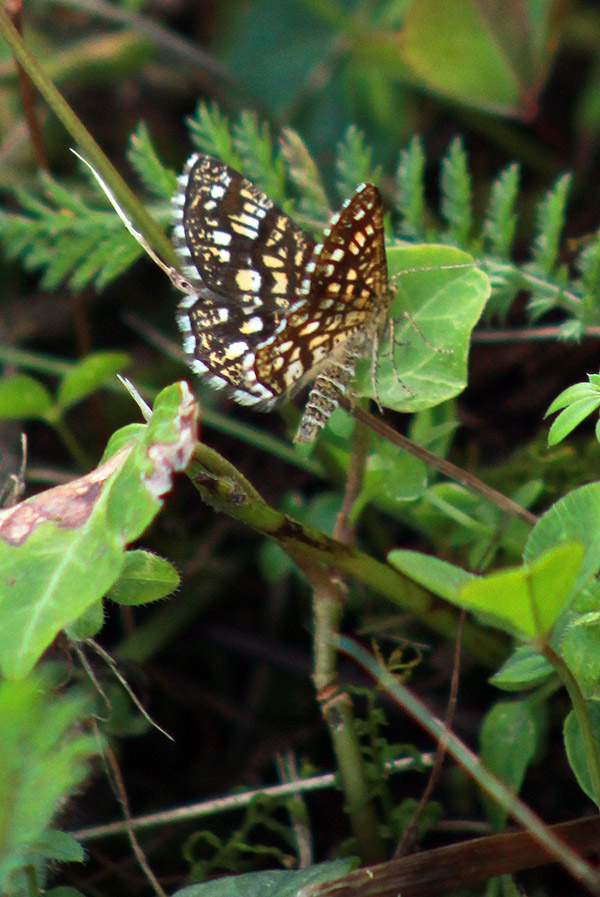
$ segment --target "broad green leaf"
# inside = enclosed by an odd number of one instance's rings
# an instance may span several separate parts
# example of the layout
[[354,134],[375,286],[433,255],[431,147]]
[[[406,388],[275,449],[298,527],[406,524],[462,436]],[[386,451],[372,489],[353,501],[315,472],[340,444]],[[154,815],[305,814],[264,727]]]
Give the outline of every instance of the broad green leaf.
[[355,864],[350,858],[315,865],[301,870],[273,870],[226,877],[186,887],[174,893],[172,897],[296,897],[302,888],[333,881],[350,872]]
[[[597,386],[590,383],[580,382],[569,387],[561,392],[554,400],[549,407],[544,416],[544,418],[579,400],[593,398],[600,400],[600,391]],[[595,375],[588,375],[590,378]]]
[[[518,794],[524,778],[526,770],[536,750],[538,738],[536,721],[528,700],[510,701],[504,700],[494,705],[485,716],[480,732],[481,758],[482,764],[509,787],[514,794]],[[507,812],[494,801],[485,797],[486,814],[495,831],[501,831],[506,821]]]
[[554,667],[529,644],[518,645],[512,654],[489,680],[491,684],[507,692],[520,691],[537,687],[554,674]]
[[423,462],[383,440],[378,440],[379,444],[376,451],[370,454],[366,462],[362,488],[352,511],[353,520],[357,518],[362,510],[370,500],[384,506],[404,501],[412,501],[422,496],[427,486],[427,470]]
[[0,380],[0,418],[11,419],[39,419],[44,417],[48,409],[52,407],[52,397],[43,384],[32,377],[22,374],[18,374],[6,379]]
[[457,601],[463,586],[477,579],[474,575],[445,561],[419,552],[404,550],[394,550],[389,553],[387,560],[394,567],[404,573],[412,579],[434,593],[448,600]]
[[82,845],[71,835],[67,832],[55,829],[48,829],[44,834],[36,846],[36,850],[44,857],[62,862],[83,862],[85,855]]
[[81,733],[81,721],[90,714],[86,699],[80,694],[73,692],[63,694],[60,700],[50,699],[50,685],[47,677],[35,674],[22,681],[0,681],[0,830],[2,834],[0,856],[0,894],[27,893],[12,888],[21,878],[23,868],[41,855],[81,859],[81,847],[77,850],[71,838],[63,833],[49,832],[48,827],[68,797],[81,783],[87,774],[89,760],[98,752],[98,743],[93,736]]
[[548,436],[548,445],[552,446],[557,444],[565,438],[581,423],[591,414],[598,410],[600,406],[600,396],[594,396],[596,397],[579,400],[563,410],[554,421],[550,428]]
[[[490,292],[489,280],[483,272],[474,266],[471,257],[462,251],[447,246],[416,246],[409,248],[393,248],[388,250],[389,272],[394,281],[397,294],[390,307],[390,316],[394,321],[394,363],[390,357],[391,329],[385,333],[380,347],[377,371],[377,386],[378,398],[384,406],[401,411],[416,411],[436,405],[460,393],[466,385],[469,342],[470,335],[481,314]],[[355,392],[374,397],[370,359],[361,359],[357,369],[358,388]]]
[[180,579],[176,570],[168,561],[149,552],[141,550],[131,550],[126,553],[124,566],[117,580],[108,592],[106,597],[119,604],[129,606],[148,603],[162,598],[174,591],[180,585]]
[[[564,728],[564,738],[567,757],[580,786],[590,799],[600,805],[600,795],[595,795],[593,791],[592,782],[587,762],[584,743],[578,721],[574,711],[570,712],[565,721]],[[592,701],[587,701],[586,706],[590,719],[597,752],[600,755],[600,703]]]
[[592,612],[583,615],[572,621],[565,630],[561,644],[561,655],[573,673],[585,698],[590,699],[600,700],[600,612]]
[[526,563],[531,563],[557,544],[572,541],[583,545],[585,549],[585,556],[578,575],[573,585],[572,595],[581,590],[596,574],[600,569],[600,483],[592,483],[573,490],[558,501],[542,515],[529,535],[522,557]]
[[400,35],[402,58],[429,90],[446,96],[468,106],[505,115],[520,116],[529,115],[556,48],[556,19],[549,13],[537,15],[533,13],[532,4],[526,0],[511,1],[509,13],[503,4],[478,2],[474,0],[413,0]]
[[484,612],[495,618],[500,626],[512,632],[517,631],[527,637],[543,637],[549,632],[566,602],[580,569],[584,552],[582,545],[571,543],[566,545],[560,545],[546,553],[534,563],[492,574],[486,577],[474,580],[463,587],[457,600],[458,605],[474,611]]
[[26,675],[60,630],[72,623],[104,595],[118,577],[125,563],[125,546],[141,535],[161,506],[161,497],[170,487],[173,472],[186,466],[195,445],[196,407],[186,382],[167,387],[157,398],[151,420],[133,439],[86,477],[41,493],[0,513],[0,667],[6,676],[15,677]]
[[57,397],[58,404],[63,410],[88,396],[105,384],[129,364],[129,356],[121,352],[96,352],[88,355],[72,367],[62,380],[59,386]]
[[66,634],[74,641],[83,641],[87,639],[95,637],[102,627],[104,622],[104,606],[101,598],[84,610],[84,612],[75,620],[65,627]]

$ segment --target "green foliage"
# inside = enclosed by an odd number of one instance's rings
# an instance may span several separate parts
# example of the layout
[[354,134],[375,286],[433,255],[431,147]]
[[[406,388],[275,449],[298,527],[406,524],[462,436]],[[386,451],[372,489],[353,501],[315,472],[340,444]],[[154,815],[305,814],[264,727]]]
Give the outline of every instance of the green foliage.
[[407,149],[401,151],[396,175],[397,189],[397,209],[400,217],[399,228],[399,234],[417,241],[426,239],[426,214],[424,180],[425,164],[425,157],[420,139],[416,135],[411,141]]
[[484,223],[484,234],[489,251],[500,258],[505,259],[509,257],[512,249],[517,223],[517,216],[515,212],[515,207],[518,195],[520,175],[520,169],[518,165],[513,163],[501,172],[498,178],[492,184],[488,208]]
[[[483,764],[511,789],[515,794],[519,793],[528,767],[532,760],[538,747],[540,736],[540,724],[539,715],[528,698],[515,701],[501,701],[492,706],[484,718],[480,731],[481,757]],[[507,815],[497,804],[489,800],[485,800],[486,814],[495,831],[501,831],[505,826]]]
[[[60,630],[75,621],[111,588],[124,573],[125,580],[119,584],[117,594],[124,595],[129,577],[133,604],[156,598],[169,582],[176,586],[177,574],[172,570],[168,575],[166,562],[162,562],[162,584],[149,590],[141,568],[145,567],[145,576],[157,567],[157,563],[141,564],[139,554],[126,564],[125,547],[145,530],[162,505],[161,497],[169,487],[171,474],[186,465],[195,441],[193,406],[186,384],[175,384],[165,390],[156,400],[152,419],[137,434],[125,447],[118,432],[109,445],[103,463],[86,477],[48,491],[0,513],[0,611],[4,624],[0,632],[0,667],[6,677],[19,677],[27,674]],[[93,569],[93,577],[84,573]]]
[[171,170],[166,168],[161,162],[154,146],[147,126],[142,122],[131,136],[128,158],[129,162],[147,191],[157,199],[170,202],[176,191],[177,185],[176,174]]
[[[560,682],[567,685],[575,709],[565,725],[566,751],[582,789],[597,801],[592,746],[599,730],[594,707],[600,693],[598,666],[600,603],[594,581],[599,566],[597,483],[559,499],[528,535],[523,521],[507,521],[505,512],[453,483],[429,482],[425,465],[378,436],[370,439],[349,518],[356,526],[366,506],[424,532],[442,557],[392,550],[387,559],[411,587],[416,584],[517,637],[518,646],[490,681],[516,699],[499,703],[487,714],[482,731],[482,761],[517,792],[541,738],[541,716],[525,691],[541,704]],[[358,367],[354,395],[379,399],[387,409],[416,412],[410,434],[444,456],[458,423],[452,399],[466,386],[470,336],[481,315],[505,317],[518,291],[528,291],[531,319],[559,306],[569,315],[570,336],[598,317],[600,239],[596,235],[574,258],[575,278],[559,260],[570,177],[564,175],[538,204],[536,231],[528,263],[511,260],[519,210],[520,168],[510,164],[490,186],[482,221],[474,212],[472,177],[462,141],[453,141],[441,165],[439,210],[426,207],[425,160],[421,142],[415,137],[398,162],[390,233],[398,236],[388,248],[388,265],[396,295],[390,311],[396,325],[380,348],[375,391],[369,358]],[[180,430],[186,419],[186,389],[181,385],[157,400],[151,421],[115,432],[102,465],[84,478],[0,513],[0,531],[17,521],[10,538],[0,540],[0,575],[11,600],[0,597],[0,663],[6,676],[26,676],[60,630],[79,641],[94,636],[103,623],[103,596],[125,606],[156,601],[180,585],[175,567],[146,550],[126,550],[155,517],[172,471],[183,467],[193,451],[194,433]],[[380,174],[362,131],[348,127],[327,172],[321,173],[302,138],[289,128],[275,144],[272,129],[250,112],[231,123],[216,106],[200,105],[190,125],[195,145],[241,170],[313,233],[320,232],[330,213],[325,184],[334,179],[341,199],[349,197],[359,181],[378,181]],[[139,249],[104,202],[95,180],[68,187],[46,180],[41,191],[21,188],[14,191],[26,214],[1,213],[2,240],[27,267],[43,270],[43,285],[105,286],[138,257]],[[105,385],[128,360],[122,353],[92,353],[63,374],[53,392],[39,378],[19,373],[0,382],[0,417],[46,421],[73,447],[65,427],[66,412]],[[187,845],[194,877],[252,867],[258,858],[286,864],[293,845],[289,829],[257,802],[231,839],[200,831]],[[333,487],[348,473],[351,424],[345,412],[336,411],[319,446],[329,491],[280,499],[288,514],[285,547],[294,541],[304,522],[316,528],[325,546],[341,503]],[[380,734],[385,721],[370,690],[366,719],[356,724],[370,794],[379,804],[386,836],[397,838],[414,809],[412,802],[395,801],[387,785],[386,763],[402,750]],[[169,220],[166,203],[175,189],[175,174],[163,166],[144,124],[132,136],[129,161],[155,205],[152,212],[163,225]],[[308,873],[257,873],[186,888],[181,894],[293,892],[314,880]],[[549,434],[554,445],[599,406],[600,375],[590,375],[589,382],[564,391],[547,412],[561,411]],[[204,474],[200,481],[217,509],[250,508],[253,488],[229,475]],[[260,563],[271,586],[280,587],[294,566],[279,544],[261,550]],[[45,830],[36,843],[38,856],[79,859],[73,844]],[[526,507],[540,497],[542,478],[520,481],[512,497]],[[499,555],[504,569],[481,577],[444,559],[457,551],[474,569],[487,570]],[[355,552],[355,577],[372,586],[365,569],[367,557]],[[488,818],[501,829],[506,814],[487,805]],[[254,837],[259,825],[276,844]],[[268,533],[268,527],[251,516],[246,522]],[[428,820],[437,819],[438,807],[428,806]],[[387,597],[403,606],[404,594],[398,593]],[[264,516],[277,513],[263,502]]]
[[87,774],[89,761],[98,749],[96,739],[80,731],[81,720],[90,713],[84,697],[75,691],[62,695],[61,701],[51,700],[52,686],[50,678],[40,672],[21,682],[4,681],[0,683],[0,830],[0,891],[7,897],[26,893],[33,880],[41,891],[44,883],[42,860],[83,861],[83,850],[72,837],[63,832],[52,830],[51,824],[65,800],[80,784]]
[[[23,215],[0,211],[0,235],[9,258],[19,258],[27,270],[42,270],[42,287],[52,289],[65,280],[72,289],[79,289],[91,283],[100,289],[121,274],[138,259],[142,251],[135,241],[123,231],[123,225],[111,209],[97,207],[82,197],[83,189],[81,184],[77,190],[64,187],[48,176],[40,175],[40,194],[16,187],[14,191],[15,197],[23,210]],[[94,204],[100,202],[99,189],[92,187]]]
[[466,154],[461,140],[457,138],[451,143],[449,151],[442,163],[441,183],[443,196],[442,205],[442,214],[448,227],[448,235],[450,240],[458,246],[470,248],[470,242],[473,225],[472,196],[471,180],[469,175]]
[[339,196],[343,199],[352,195],[358,184],[371,182],[377,184],[381,171],[373,166],[371,149],[366,143],[364,134],[354,126],[350,126],[347,130],[343,139],[337,147],[336,162],[336,185]]
[[302,889],[337,879],[351,870],[353,862],[346,859],[315,865],[299,870],[278,870],[259,872],[223,878],[201,884],[191,885],[175,892],[172,897],[268,897],[295,897]]
[[[588,378],[588,383],[580,383],[569,387],[557,396],[546,412],[546,417],[558,411],[561,412],[553,422],[548,435],[548,444],[553,445],[557,444],[564,439],[586,418],[600,408],[600,374],[590,374]],[[600,441],[600,420],[596,425],[596,436]]]
[[[285,801],[280,801],[258,795],[248,806],[242,824],[223,841],[210,830],[195,832],[187,841],[184,853],[190,865],[190,879],[201,881],[220,871],[241,871],[252,868],[257,858],[286,865],[286,850],[293,849],[294,837],[289,824],[283,824],[276,819],[277,810],[285,806]],[[269,836],[275,843],[267,844],[262,842]]]

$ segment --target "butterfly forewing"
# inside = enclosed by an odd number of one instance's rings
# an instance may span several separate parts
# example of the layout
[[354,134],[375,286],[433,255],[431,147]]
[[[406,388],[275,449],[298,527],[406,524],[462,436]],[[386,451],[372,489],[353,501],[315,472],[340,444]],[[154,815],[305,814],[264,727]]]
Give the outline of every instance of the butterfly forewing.
[[233,397],[243,403],[270,407],[278,397],[268,384],[258,382],[254,370],[254,352],[256,345],[272,335],[298,297],[304,269],[313,252],[314,242],[263,193],[237,172],[209,155],[193,155],[189,161],[180,181],[181,189],[175,199],[175,222],[174,235],[177,249],[184,263],[183,271],[196,293],[185,298],[180,304],[178,322],[184,334],[184,348],[190,356],[193,369],[216,388],[228,387]]

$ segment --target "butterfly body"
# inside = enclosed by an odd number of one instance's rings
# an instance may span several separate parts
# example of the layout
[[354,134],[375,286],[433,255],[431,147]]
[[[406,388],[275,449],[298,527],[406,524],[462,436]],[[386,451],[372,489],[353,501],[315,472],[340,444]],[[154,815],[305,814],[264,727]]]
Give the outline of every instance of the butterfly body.
[[192,369],[214,388],[226,390],[237,402],[267,411],[309,382],[314,382],[296,440],[313,441],[353,376],[356,360],[379,335],[392,297],[387,278],[381,200],[376,186],[362,184],[325,229],[321,243],[316,243],[264,194],[240,174],[209,155],[192,155],[180,180],[181,189],[175,199],[174,238],[191,291],[181,302],[177,318]]

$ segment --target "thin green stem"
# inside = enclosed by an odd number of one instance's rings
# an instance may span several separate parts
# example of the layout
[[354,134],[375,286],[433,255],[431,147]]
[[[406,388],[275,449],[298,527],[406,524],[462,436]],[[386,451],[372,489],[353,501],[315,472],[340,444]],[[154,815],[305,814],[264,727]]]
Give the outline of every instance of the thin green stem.
[[575,851],[559,838],[521,801],[499,780],[483,766],[479,758],[452,732],[446,729],[419,700],[416,696],[393,676],[384,665],[380,664],[361,646],[346,638],[339,638],[338,647],[354,659],[373,676],[404,709],[415,720],[438,741],[444,739],[447,751],[486,793],[527,829],[535,840],[569,871],[572,876],[596,895],[600,895],[600,877],[597,871],[581,858]]
[[95,168],[114,194],[119,203],[132,219],[134,225],[168,265],[177,267],[177,257],[170,241],[146,210],[110,162],[94,139],[51,81],[23,41],[4,10],[0,5],[0,34],[8,44],[17,60],[81,150],[84,157]]
[[[456,639],[457,615],[453,609],[434,600],[426,590],[390,566],[354,548],[342,544],[321,532],[269,506],[249,482],[224,458],[204,444],[197,444],[194,457],[187,470],[188,475],[206,502],[216,509],[275,539],[285,551],[312,561],[317,561],[356,577],[360,581],[418,618],[425,626],[449,639]],[[505,649],[501,638],[467,622],[463,634],[464,649],[487,666],[497,666],[505,656]]]
[[549,644],[543,644],[542,652],[546,659],[551,663],[568,692],[578,725],[585,752],[587,767],[590,777],[595,804],[600,808],[600,757],[592,723],[588,710],[588,705],[583,695],[576,679],[567,665],[559,654],[555,652]]
[[89,470],[93,465],[92,459],[88,455],[76,438],[72,431],[67,425],[62,418],[51,419],[46,421],[50,424],[64,444],[77,467],[84,471]]
[[345,804],[359,853],[364,862],[378,862],[385,858],[384,846],[380,835],[377,814],[369,789],[353,715],[351,697],[339,688],[337,669],[337,653],[334,642],[339,634],[339,627],[343,610],[343,584],[332,579],[331,571],[297,556],[291,551],[291,555],[310,581],[313,590],[314,646],[314,670],[313,677],[320,706],[329,731],[336,759],[340,786],[345,796]]

